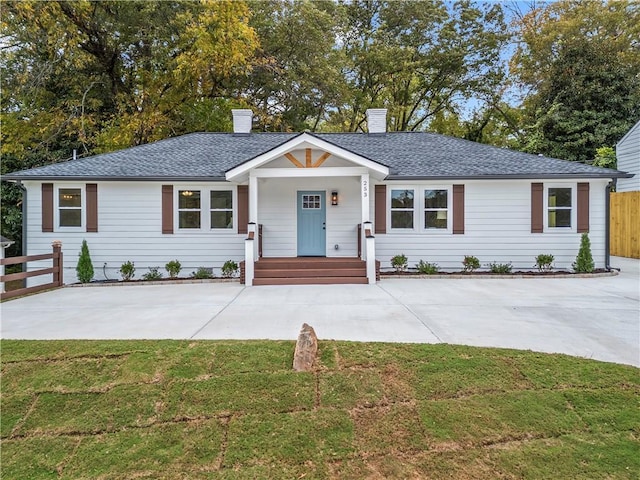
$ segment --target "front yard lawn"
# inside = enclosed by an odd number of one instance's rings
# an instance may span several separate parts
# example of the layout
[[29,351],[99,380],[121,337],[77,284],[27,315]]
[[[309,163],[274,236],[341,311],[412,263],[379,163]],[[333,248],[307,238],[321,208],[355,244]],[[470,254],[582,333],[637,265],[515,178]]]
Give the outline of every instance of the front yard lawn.
[[456,478],[465,479],[526,478],[638,478],[640,471],[640,380],[637,368],[557,355],[445,345],[380,344],[320,341],[319,364],[313,373],[292,372],[294,342],[255,341],[2,341],[1,429],[1,471],[3,479],[137,478],[142,479],[269,479]]

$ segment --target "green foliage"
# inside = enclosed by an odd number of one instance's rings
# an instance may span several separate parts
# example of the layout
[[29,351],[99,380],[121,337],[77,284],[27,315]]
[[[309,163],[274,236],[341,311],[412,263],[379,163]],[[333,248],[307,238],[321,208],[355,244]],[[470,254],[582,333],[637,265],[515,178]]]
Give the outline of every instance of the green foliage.
[[124,281],[128,281],[133,279],[135,274],[135,267],[133,262],[129,261],[127,261],[120,266],[119,273],[121,274],[123,282]]
[[88,247],[86,240],[83,240],[79,257],[76,268],[77,276],[78,280],[82,283],[90,283],[94,276],[94,271]]
[[576,273],[590,273],[594,271],[595,267],[592,255],[591,250],[590,240],[587,233],[582,233],[579,251],[575,261],[572,265],[573,268]]
[[474,256],[467,256],[469,255],[465,256],[462,262],[463,266],[463,271],[468,273],[472,272],[477,269],[481,266],[480,262],[478,258]]
[[488,263],[487,268],[489,268],[490,272],[496,274],[508,274],[512,272],[512,264],[510,263],[503,264],[495,262],[493,262],[489,264]]
[[203,267],[199,267],[197,270],[191,273],[190,277],[194,279],[209,279],[214,278],[214,276],[210,268]]
[[424,274],[435,274],[439,272],[439,268],[437,264],[433,263],[425,262],[421,259],[417,265],[416,263],[416,268],[419,273]]
[[142,275],[142,279],[148,281],[158,280],[163,278],[162,272],[158,272],[160,267],[149,267],[149,272],[146,273]]
[[221,269],[222,276],[225,278],[231,278],[235,276],[238,272],[239,268],[238,264],[235,261],[229,260],[224,263],[224,264]]
[[606,168],[617,169],[617,161],[616,152],[614,148],[605,146],[596,149],[596,155],[594,160],[593,165]]
[[614,145],[631,127],[640,115],[640,78],[637,73],[640,62],[640,49],[630,47],[640,34],[640,9],[627,0],[605,2],[580,2],[560,0],[532,10],[518,20],[519,35],[522,40],[511,62],[511,68],[520,85],[531,88],[532,93],[524,100],[526,133],[521,144],[526,151],[574,161],[591,162],[596,155],[596,149],[604,145]]
[[165,266],[165,268],[171,278],[176,278],[179,274],[182,268],[181,263],[177,260],[173,260],[168,262]]
[[551,271],[553,267],[552,266],[553,262],[555,258],[553,254],[539,254],[536,258],[535,266],[537,267],[539,271]]
[[391,258],[391,265],[396,271],[397,272],[403,272],[407,270],[408,266],[408,261],[407,257],[403,254],[399,254],[394,256]]

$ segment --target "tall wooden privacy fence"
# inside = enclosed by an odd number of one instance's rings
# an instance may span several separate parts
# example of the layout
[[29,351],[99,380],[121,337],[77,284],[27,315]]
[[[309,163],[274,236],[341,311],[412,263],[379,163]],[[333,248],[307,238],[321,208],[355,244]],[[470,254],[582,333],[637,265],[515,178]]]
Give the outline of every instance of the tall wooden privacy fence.
[[[63,256],[60,242],[54,242],[52,245],[52,253],[36,255],[5,258],[0,259],[0,265],[2,265],[2,274],[0,277],[0,283],[4,288],[4,283],[15,280],[21,280],[32,277],[52,274],[52,282],[40,285],[12,290],[5,292],[1,287],[0,298],[5,299],[49,289],[63,286]],[[44,268],[38,270],[26,271],[4,275],[4,267],[8,265],[22,264],[44,260],[52,260],[52,267]]]
[[633,191],[629,192],[618,192],[610,194],[610,250],[612,255],[633,258],[640,258],[640,191]]

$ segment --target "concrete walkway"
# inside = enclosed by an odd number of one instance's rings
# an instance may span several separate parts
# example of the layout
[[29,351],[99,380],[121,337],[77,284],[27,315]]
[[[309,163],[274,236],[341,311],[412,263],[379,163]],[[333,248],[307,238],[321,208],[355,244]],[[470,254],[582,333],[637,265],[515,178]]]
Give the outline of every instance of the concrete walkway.
[[1,338],[11,339],[295,339],[303,322],[313,325],[320,339],[364,341],[444,343],[514,348],[566,354],[640,366],[640,261],[614,257],[612,265],[621,269],[621,274],[613,277],[556,279],[549,278],[501,279],[490,278],[438,279],[386,279],[373,286],[365,285],[244,287],[236,283],[224,283],[67,288],[6,302],[0,305],[2,317]]

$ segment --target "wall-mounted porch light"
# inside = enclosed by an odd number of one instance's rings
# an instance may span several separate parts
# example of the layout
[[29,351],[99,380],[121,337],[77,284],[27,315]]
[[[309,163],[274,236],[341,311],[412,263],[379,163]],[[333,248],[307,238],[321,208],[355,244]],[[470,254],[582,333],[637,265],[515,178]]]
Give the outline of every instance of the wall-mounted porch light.
[[338,204],[338,192],[335,190],[331,192],[331,205],[333,206],[337,206]]

